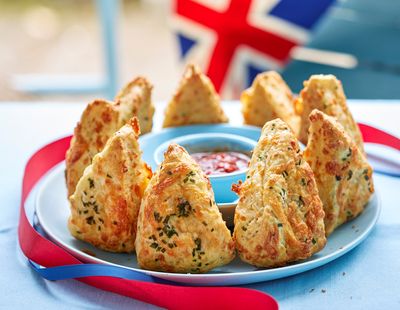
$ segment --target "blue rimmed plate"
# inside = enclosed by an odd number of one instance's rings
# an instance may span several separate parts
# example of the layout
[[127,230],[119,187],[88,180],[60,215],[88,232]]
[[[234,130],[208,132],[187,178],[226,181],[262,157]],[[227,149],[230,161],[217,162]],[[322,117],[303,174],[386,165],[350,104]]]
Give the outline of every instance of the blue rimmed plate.
[[[64,175],[65,164],[63,163],[52,170],[45,178],[39,190],[36,201],[36,210],[39,222],[44,230],[51,239],[82,261],[88,262],[110,264],[128,268],[160,278],[172,281],[194,285],[238,285],[266,281],[286,277],[313,269],[325,264],[343,255],[361,243],[370,233],[377,221],[381,209],[377,193],[372,197],[365,210],[360,216],[338,228],[328,239],[328,243],[324,249],[310,258],[284,267],[269,269],[260,269],[244,263],[238,257],[228,265],[217,268],[206,274],[176,274],[143,270],[138,268],[135,254],[118,254],[102,251],[86,243],[73,238],[68,231],[67,222],[70,213],[67,197]],[[222,125],[205,125],[203,126],[191,126],[167,129],[155,134],[148,134],[141,137],[140,142],[144,159],[155,169],[155,164],[153,155],[154,151],[160,143],[179,136],[197,133],[201,130],[205,132],[216,132],[236,134],[252,139],[257,140],[261,129],[253,127]]]

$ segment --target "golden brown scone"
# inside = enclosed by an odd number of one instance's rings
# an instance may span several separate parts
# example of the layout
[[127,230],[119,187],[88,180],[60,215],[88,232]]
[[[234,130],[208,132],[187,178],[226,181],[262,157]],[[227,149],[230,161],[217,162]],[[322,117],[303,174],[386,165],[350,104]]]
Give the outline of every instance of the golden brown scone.
[[252,86],[244,91],[241,96],[242,112],[245,124],[263,127],[266,122],[277,118],[281,119],[287,123],[296,135],[298,134],[300,123],[300,118],[295,112],[293,101],[293,96],[291,90],[282,78],[279,73],[272,71],[268,71],[257,75],[253,82]]
[[152,85],[146,79],[142,77],[138,77],[126,85],[120,92],[117,96],[115,100],[117,106],[120,105],[120,111],[121,121],[124,125],[132,116],[132,112],[138,118],[142,135],[149,132],[152,130],[153,121],[153,117],[155,110],[154,106],[151,99]]
[[75,128],[73,137],[69,148],[66,154],[66,178],[68,193],[68,197],[74,193],[77,184],[82,175],[85,168],[91,163],[93,158],[98,152],[102,150],[108,139],[118,130],[119,120],[119,111],[113,103],[103,100],[95,100],[87,106],[82,115],[80,121]]
[[163,127],[170,127],[187,125],[192,124],[225,123],[229,120],[228,119],[223,110],[220,103],[220,99],[212,83],[208,77],[204,75],[198,67],[194,65],[189,65],[186,69],[177,91],[167,107],[165,113],[165,117]]
[[70,197],[71,213],[68,226],[71,234],[75,237],[102,249],[113,252],[130,252],[134,251],[137,223],[137,218],[143,193],[151,177],[151,171],[141,158],[141,153],[137,140],[139,133],[138,120],[134,118],[111,137],[102,151],[95,156],[91,165],[87,167],[77,185],[75,193]]
[[310,125],[309,116],[312,110],[317,109],[327,114],[336,118],[356,143],[361,151],[364,152],[364,148],[361,133],[356,122],[355,122],[346,102],[346,98],[344,92],[341,82],[333,75],[312,75],[309,80],[304,82],[304,87],[296,101],[296,112],[301,115],[301,124],[300,128],[299,139],[303,144],[307,144],[309,127]]
[[148,187],[145,192],[139,213],[138,228],[136,243],[136,250],[139,267],[146,269],[170,272],[191,273],[206,272],[216,267],[229,263],[234,257],[235,253],[234,244],[230,233],[225,224],[214,200],[214,195],[209,180],[198,165],[182,147],[176,144],[171,144],[165,154],[164,160],[156,174],[152,178]]
[[319,251],[325,246],[324,213],[312,170],[302,156],[297,140],[287,124],[278,118],[266,123],[262,130],[261,136],[251,158],[248,174],[244,183],[233,188],[239,195],[239,202],[236,208],[234,221],[235,223],[234,238],[239,256],[244,261],[259,267],[273,267],[286,265],[287,263],[307,258]]
[[310,165],[314,172],[318,187],[320,196],[324,206],[325,216],[325,226],[326,234],[329,235],[338,226],[360,214],[363,210],[374,190],[372,175],[372,168],[368,163],[364,155],[359,149],[350,136],[336,120],[315,109],[310,115],[311,126],[307,148],[304,152],[304,157]]
[[96,100],[89,104],[84,111],[79,122],[75,128],[70,147],[66,154],[66,178],[68,193],[68,197],[74,193],[77,183],[82,175],[84,170],[91,162],[94,156],[102,150],[107,140],[130,119],[134,116],[138,116],[139,122],[145,128],[144,132],[151,130],[154,108],[150,100],[152,86],[143,78],[137,78],[126,86],[116,98],[116,103],[103,100]]

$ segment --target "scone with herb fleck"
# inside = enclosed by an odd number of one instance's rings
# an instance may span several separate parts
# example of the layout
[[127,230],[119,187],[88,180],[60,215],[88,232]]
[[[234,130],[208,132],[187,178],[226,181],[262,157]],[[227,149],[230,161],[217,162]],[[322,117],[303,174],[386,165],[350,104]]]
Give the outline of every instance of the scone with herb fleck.
[[263,127],[266,122],[277,118],[281,119],[287,123],[296,135],[298,134],[300,123],[300,118],[295,112],[292,93],[289,87],[278,73],[274,71],[269,71],[258,74],[254,80],[251,87],[245,90],[242,94],[240,99],[242,104],[242,112],[245,124]]
[[111,137],[102,151],[95,156],[92,163],[85,170],[77,185],[75,192],[70,198],[71,215],[69,219],[68,227],[73,236],[104,250],[115,252],[134,252],[137,224],[137,219],[142,197],[151,177],[151,170],[141,158],[141,153],[138,142],[139,129],[138,120],[134,118]]
[[330,116],[334,116],[352,138],[358,146],[360,151],[364,152],[363,139],[360,131],[346,103],[346,97],[341,82],[333,75],[312,75],[309,80],[304,82],[304,87],[296,101],[296,111],[301,117],[301,124],[299,136],[299,140],[304,144],[307,144],[309,127],[310,125],[309,116],[313,109],[317,109]]
[[199,273],[206,272],[216,267],[229,263],[235,256],[235,249],[231,234],[225,224],[214,200],[214,195],[209,180],[198,165],[190,156],[183,147],[172,143],[164,155],[164,160],[160,167],[151,180],[143,198],[139,214],[136,244],[136,253],[139,266],[144,269],[180,273]]
[[327,235],[331,234],[335,228],[360,214],[364,209],[369,199],[374,191],[372,176],[372,169],[363,153],[349,135],[344,129],[339,122],[318,110],[314,110],[310,115],[310,119],[311,123],[308,143],[304,153],[304,158],[310,165],[314,172],[318,187],[320,196],[325,210],[325,229]]
[[152,86],[148,80],[143,77],[137,77],[126,85],[123,88],[115,98],[115,103],[119,108],[122,125],[128,121],[132,116],[136,116],[139,120],[140,130],[141,134],[146,134],[152,130],[153,122],[153,117],[155,110],[155,108],[151,99]]
[[171,127],[195,124],[226,123],[228,119],[221,106],[220,99],[210,79],[202,73],[198,66],[193,65],[188,65],[178,88],[172,99],[167,106],[165,113],[165,117],[163,127]]
[[287,263],[307,258],[319,251],[325,246],[326,240],[324,226],[324,212],[312,170],[303,157],[296,138],[287,124],[279,119],[265,123],[259,141],[253,152],[245,182],[233,188],[239,195],[239,201],[235,211],[234,224],[235,222],[234,238],[239,256],[243,261],[259,267],[274,267],[286,265]]
[[116,103],[103,100],[95,100],[87,106],[82,114],[81,118],[75,129],[71,144],[66,154],[66,178],[68,193],[68,197],[74,193],[77,184],[87,166],[90,165],[94,156],[103,149],[107,141],[115,132],[129,121],[133,116],[137,116],[143,133],[145,133],[151,130],[154,107],[151,102],[151,94],[152,86],[146,79],[139,77],[126,85],[116,99]]

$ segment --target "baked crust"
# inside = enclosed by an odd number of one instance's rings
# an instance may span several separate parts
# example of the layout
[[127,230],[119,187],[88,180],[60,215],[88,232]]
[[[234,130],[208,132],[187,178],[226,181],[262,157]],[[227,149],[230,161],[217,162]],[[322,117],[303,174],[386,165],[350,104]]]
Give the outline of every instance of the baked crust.
[[74,193],[70,198],[71,215],[68,226],[71,233],[74,237],[87,242],[101,249],[113,252],[134,252],[134,244],[136,236],[137,218],[143,193],[151,177],[151,169],[141,160],[141,153],[137,140],[139,133],[138,121],[135,117],[130,123],[124,126],[111,137],[102,151],[93,157],[93,162],[85,170],[77,185]]
[[277,118],[281,119],[287,123],[296,135],[299,133],[300,118],[295,112],[292,92],[280,75],[280,74],[274,71],[268,71],[257,75],[252,84],[252,86],[244,91],[241,96],[242,112],[245,124],[263,127],[266,122]]
[[266,123],[263,128],[259,141],[253,152],[247,177],[244,183],[233,188],[239,193],[239,201],[236,208],[234,221],[235,223],[234,238],[239,256],[244,261],[259,267],[274,267],[286,265],[287,263],[307,258],[319,251],[325,246],[324,213],[312,170],[303,158],[296,138],[287,124],[278,118]]
[[195,124],[224,123],[228,122],[228,119],[223,110],[220,103],[220,99],[210,79],[202,73],[199,67],[191,64],[186,69],[179,86],[171,101],[169,103],[165,111],[165,117],[163,127],[171,127]]
[[186,273],[199,273],[206,272],[216,267],[229,263],[235,256],[234,244],[230,232],[226,226],[215,202],[213,192],[209,180],[198,165],[182,147],[176,144],[171,144],[165,154],[165,159],[153,177],[144,195],[139,214],[136,248],[138,263],[141,268],[160,271]]
[[139,77],[126,85],[117,97],[115,103],[104,100],[96,100],[89,104],[83,112],[80,120],[75,129],[71,144],[66,154],[66,180],[68,192],[68,197],[74,193],[76,186],[86,167],[91,163],[94,156],[103,149],[108,139],[130,119],[134,116],[138,117],[140,125],[144,128],[143,133],[147,132],[151,130],[154,107],[151,102],[151,91],[152,87],[146,79]]
[[118,130],[119,114],[115,106],[110,102],[103,100],[95,100],[87,106],[82,115],[80,121],[75,128],[71,143],[66,155],[66,180],[68,192],[68,197],[74,193],[78,182],[82,175],[85,168],[91,164],[93,158],[98,152],[102,150],[108,139]]
[[360,214],[364,209],[370,197],[374,191],[374,187],[372,177],[372,169],[364,155],[350,136],[336,119],[327,115],[322,112],[314,109],[310,115],[311,122],[309,140],[306,148],[304,152],[304,157],[310,165],[314,172],[319,191],[319,194],[323,203],[325,212],[325,229],[327,235],[331,234],[335,228]]
[[148,80],[143,77],[137,77],[126,85],[115,98],[116,105],[119,106],[120,114],[120,120],[121,126],[129,120],[132,116],[136,116],[139,121],[141,134],[146,134],[152,130],[153,122],[153,117],[155,110],[154,104],[152,103],[151,96],[153,86],[152,86]]
[[309,80],[304,82],[304,87],[296,101],[296,111],[301,117],[301,123],[299,135],[299,139],[303,144],[307,144],[309,127],[310,125],[309,116],[312,110],[317,109],[330,116],[334,116],[358,146],[363,153],[364,149],[362,136],[357,124],[348,108],[342,84],[334,75],[312,75]]

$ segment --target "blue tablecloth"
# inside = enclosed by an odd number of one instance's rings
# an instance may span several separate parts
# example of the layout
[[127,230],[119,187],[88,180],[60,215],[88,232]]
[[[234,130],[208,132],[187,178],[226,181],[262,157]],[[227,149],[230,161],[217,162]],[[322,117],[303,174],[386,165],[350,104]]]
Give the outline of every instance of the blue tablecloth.
[[[153,306],[90,287],[73,280],[50,282],[42,279],[29,268],[25,258],[21,253],[17,240],[17,231],[22,173],[25,164],[30,155],[41,146],[55,139],[71,133],[85,105],[74,103],[0,103],[0,197],[1,205],[0,228],[0,308],[39,308],[44,309],[55,308],[60,309],[83,308],[128,308],[153,309]],[[375,184],[382,201],[382,212],[376,227],[366,241],[346,255],[324,266],[302,274],[283,279],[245,286],[269,293],[277,299],[282,309],[400,309],[400,208],[397,195],[400,188],[400,179],[375,174]],[[400,136],[399,118],[400,114],[400,102],[372,101],[357,101],[350,105],[356,119],[378,126]],[[231,103],[228,112],[232,123],[240,124],[241,118],[238,104]],[[159,103],[154,123],[160,124],[164,104]]]

